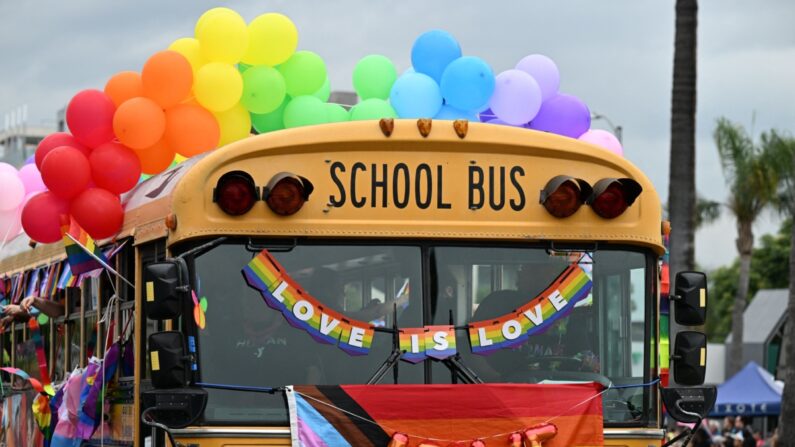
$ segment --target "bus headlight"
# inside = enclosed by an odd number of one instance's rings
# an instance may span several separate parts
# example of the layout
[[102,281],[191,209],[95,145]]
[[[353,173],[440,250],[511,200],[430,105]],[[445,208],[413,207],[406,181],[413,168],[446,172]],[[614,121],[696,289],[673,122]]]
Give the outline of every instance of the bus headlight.
[[274,176],[265,187],[263,191],[263,198],[274,213],[283,216],[288,216],[294,214],[299,211],[308,199],[314,188],[311,182],[305,178],[288,172],[282,172]]
[[589,197],[588,202],[595,213],[603,218],[612,219],[617,217],[624,213],[627,208],[632,205],[642,191],[640,184],[634,180],[627,178],[607,178],[598,181],[594,186],[592,195]]
[[221,210],[232,216],[238,216],[247,213],[260,198],[259,189],[255,184],[253,178],[248,173],[241,171],[232,171],[222,175],[213,191],[213,201],[216,202]]
[[548,182],[540,194],[540,201],[548,212],[555,217],[560,218],[565,218],[574,214],[592,193],[592,188],[586,181],[569,176],[561,175],[553,178]]

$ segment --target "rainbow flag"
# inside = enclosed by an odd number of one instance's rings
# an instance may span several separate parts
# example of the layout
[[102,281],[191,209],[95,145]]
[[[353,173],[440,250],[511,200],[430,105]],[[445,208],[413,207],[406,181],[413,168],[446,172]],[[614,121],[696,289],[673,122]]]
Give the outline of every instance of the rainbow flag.
[[77,234],[75,235],[70,233],[70,227],[67,225],[62,226],[63,241],[71,271],[74,276],[78,275],[98,269],[102,269],[102,265],[89,254],[91,253],[98,258],[107,263],[107,259],[104,254],[85,230],[75,224]]
[[514,313],[491,320],[471,323],[468,332],[473,353],[487,355],[499,349],[509,348],[522,343],[529,337],[544,330],[562,317],[568,314],[575,304],[589,295],[592,288],[592,281],[586,272],[577,264],[572,264],[541,294],[520,308]]
[[435,441],[433,445],[471,446],[475,440],[481,440],[488,446],[508,446],[510,435],[552,420],[557,429],[557,435],[542,444],[546,447],[586,447],[603,445],[602,385],[595,383],[575,384],[502,384],[297,386],[289,387],[286,393],[289,410],[292,442],[293,446],[387,446],[396,432],[408,437],[408,445],[415,446],[427,440]]

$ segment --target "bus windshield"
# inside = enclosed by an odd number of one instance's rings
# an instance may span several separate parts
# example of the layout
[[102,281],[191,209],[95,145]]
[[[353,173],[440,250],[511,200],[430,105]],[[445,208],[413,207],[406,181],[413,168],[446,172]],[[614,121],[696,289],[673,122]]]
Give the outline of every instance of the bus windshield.
[[[266,249],[296,283],[324,305],[343,315],[379,327],[417,328],[426,325],[456,325],[456,342],[462,363],[486,382],[552,383],[594,381],[619,385],[638,385],[650,380],[653,354],[646,349],[652,344],[654,314],[652,309],[653,257],[641,251],[606,249],[591,251],[553,251],[542,247],[443,243],[346,242],[274,243],[243,241],[221,245],[193,260],[195,283],[200,296],[207,297],[206,328],[198,333],[201,382],[271,387],[293,384],[365,384],[393,350],[392,334],[376,331],[369,354],[352,357],[334,345],[319,343],[302,330],[292,327],[279,312],[267,306],[259,292],[247,285],[240,271],[259,251]],[[591,287],[553,322],[512,347],[480,355],[471,351],[467,325],[507,315],[530,302],[573,265],[587,276]],[[282,397],[220,390],[209,390],[210,396],[204,420],[209,423],[284,423],[288,420]],[[655,417],[648,387],[611,389],[603,398],[606,423],[650,423]],[[399,361],[397,382],[404,384],[454,383],[454,373],[442,362],[427,360],[415,364]],[[395,379],[392,369],[380,383],[392,383]]]

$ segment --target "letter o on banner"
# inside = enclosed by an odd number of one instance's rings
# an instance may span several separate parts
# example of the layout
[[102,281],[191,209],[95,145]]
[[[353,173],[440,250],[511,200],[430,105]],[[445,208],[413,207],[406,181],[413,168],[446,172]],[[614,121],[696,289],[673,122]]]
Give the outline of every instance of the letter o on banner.
[[312,318],[314,313],[314,309],[313,305],[309,302],[305,300],[300,300],[295,303],[292,310],[296,318],[302,321],[307,321]]
[[514,320],[508,320],[503,324],[502,329],[502,333],[503,337],[507,340],[513,340],[518,338],[522,333],[522,326],[518,321]]

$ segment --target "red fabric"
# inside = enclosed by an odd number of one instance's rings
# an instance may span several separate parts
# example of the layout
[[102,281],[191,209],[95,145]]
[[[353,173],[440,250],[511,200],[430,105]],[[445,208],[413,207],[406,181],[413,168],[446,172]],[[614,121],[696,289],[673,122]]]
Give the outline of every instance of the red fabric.
[[460,441],[482,439],[489,445],[508,445],[509,434],[549,420],[559,428],[557,436],[545,443],[545,447],[566,446],[599,446],[603,444],[602,397],[594,397],[603,389],[597,384],[536,385],[524,384],[478,384],[467,385],[343,385],[342,389],[388,434],[398,432],[408,434],[415,443],[418,437]]

